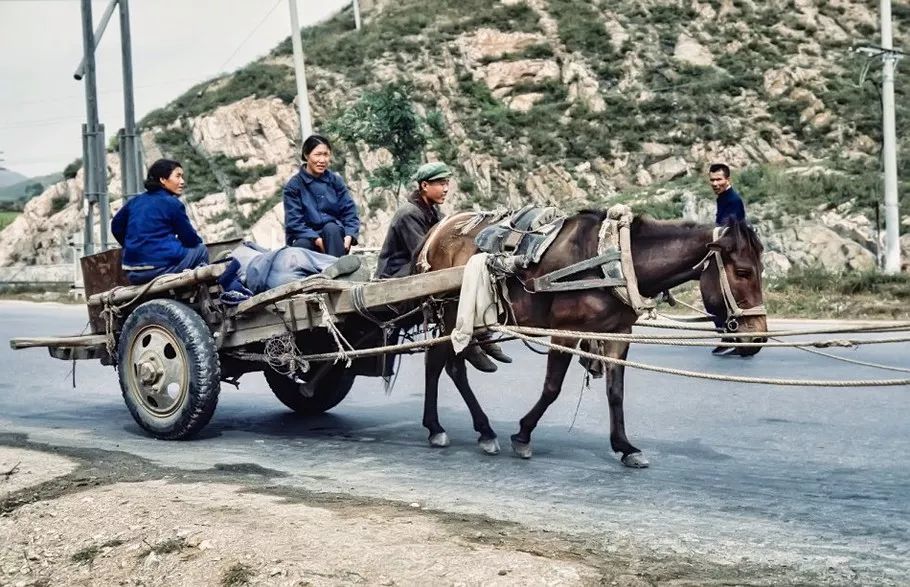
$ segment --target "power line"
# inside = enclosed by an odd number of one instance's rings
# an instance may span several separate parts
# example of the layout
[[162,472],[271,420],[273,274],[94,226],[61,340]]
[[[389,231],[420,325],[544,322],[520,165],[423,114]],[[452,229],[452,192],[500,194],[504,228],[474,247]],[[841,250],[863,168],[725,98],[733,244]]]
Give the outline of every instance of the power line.
[[219,68],[219,72],[223,70],[227,65],[236,55],[240,50],[259,29],[266,21],[276,8],[280,4],[281,0],[277,0],[273,5],[258,23],[235,49],[224,63]]

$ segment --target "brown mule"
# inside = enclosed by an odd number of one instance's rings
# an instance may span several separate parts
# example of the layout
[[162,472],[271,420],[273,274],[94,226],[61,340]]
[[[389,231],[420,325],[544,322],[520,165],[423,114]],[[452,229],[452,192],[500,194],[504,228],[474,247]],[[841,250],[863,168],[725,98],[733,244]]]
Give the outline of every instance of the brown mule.
[[[762,245],[752,228],[743,223],[731,223],[716,241],[713,227],[683,222],[657,221],[646,217],[633,220],[630,231],[633,263],[640,293],[648,298],[688,281],[699,280],[706,308],[722,323],[734,325],[740,334],[766,331],[766,318],[762,309],[761,260]],[[554,329],[611,333],[630,333],[638,315],[605,288],[551,293],[529,293],[524,286],[529,280],[598,255],[598,235],[606,214],[598,211],[584,211],[566,219],[562,231],[538,263],[506,280],[515,320],[519,325]],[[437,345],[426,352],[424,425],[429,430],[431,446],[446,446],[449,440],[437,417],[438,378],[445,368],[469,408],[482,450],[491,455],[499,452],[497,437],[468,382],[463,358],[455,355],[451,345]],[[438,270],[465,264],[477,251],[473,237],[490,222],[483,218],[465,235],[457,227],[472,219],[473,213],[459,213],[446,218],[427,236],[422,252],[423,270]],[[514,452],[525,459],[531,456],[531,434],[550,404],[558,398],[572,355],[550,350],[542,393],[530,411],[521,419],[519,431],[511,437]],[[605,375],[610,413],[610,437],[612,450],[621,454],[622,463],[631,467],[647,467],[648,461],[626,436],[623,411],[624,367],[608,363]],[[606,348],[609,357],[625,359],[630,345],[626,342],[609,342]],[[551,342],[575,348],[579,341],[574,338],[553,337]],[[599,277],[594,269],[576,278]],[[745,355],[759,351],[757,346],[740,352]],[[450,332],[454,324],[446,323],[445,332]],[[454,307],[443,316],[454,317]]]

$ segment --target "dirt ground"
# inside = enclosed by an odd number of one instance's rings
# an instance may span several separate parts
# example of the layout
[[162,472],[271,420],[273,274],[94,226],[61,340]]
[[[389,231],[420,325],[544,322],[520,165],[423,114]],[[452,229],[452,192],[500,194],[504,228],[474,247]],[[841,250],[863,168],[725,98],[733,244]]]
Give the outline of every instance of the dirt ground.
[[253,477],[261,481],[268,473],[252,467],[219,472],[220,479],[202,480],[114,466],[110,469],[41,451],[0,446],[0,586],[59,585],[427,585],[589,585],[615,582],[649,584],[634,577],[605,573],[596,559],[577,552],[558,536],[530,532],[514,525],[470,516],[450,516],[424,510],[419,504],[378,503],[333,495],[303,495],[249,481]]

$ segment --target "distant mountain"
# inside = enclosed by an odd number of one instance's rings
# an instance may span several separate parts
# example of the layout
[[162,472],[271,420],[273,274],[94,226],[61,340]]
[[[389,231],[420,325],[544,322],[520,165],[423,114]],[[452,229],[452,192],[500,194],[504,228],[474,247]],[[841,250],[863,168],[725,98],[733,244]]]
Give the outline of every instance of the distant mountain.
[[27,177],[6,168],[0,167],[0,188],[12,185],[28,179]]
[[[44,176],[29,178],[4,169],[0,173],[5,181],[7,172],[12,177],[20,178],[12,183],[6,183],[0,180],[0,203],[6,202],[25,201],[40,194],[48,187],[58,182],[62,179],[62,173],[55,173]],[[41,190],[33,187],[36,183],[41,185]]]

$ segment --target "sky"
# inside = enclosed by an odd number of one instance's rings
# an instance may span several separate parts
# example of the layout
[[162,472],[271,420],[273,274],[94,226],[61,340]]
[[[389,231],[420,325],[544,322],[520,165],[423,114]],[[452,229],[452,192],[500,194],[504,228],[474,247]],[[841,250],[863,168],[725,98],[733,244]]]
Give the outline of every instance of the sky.
[[[81,0],[0,0],[0,166],[30,177],[61,171],[68,163],[81,156],[81,127],[86,117],[84,85],[72,76],[82,56]],[[242,66],[269,51],[290,34],[289,0],[129,0],[132,39],[134,90],[137,121],[148,112],[168,103],[194,84]],[[122,73],[118,14],[116,10],[96,52],[99,110],[108,141],[123,125]],[[300,26],[317,23],[336,13],[352,0],[297,0]],[[98,22],[109,0],[92,0],[94,23]]]

